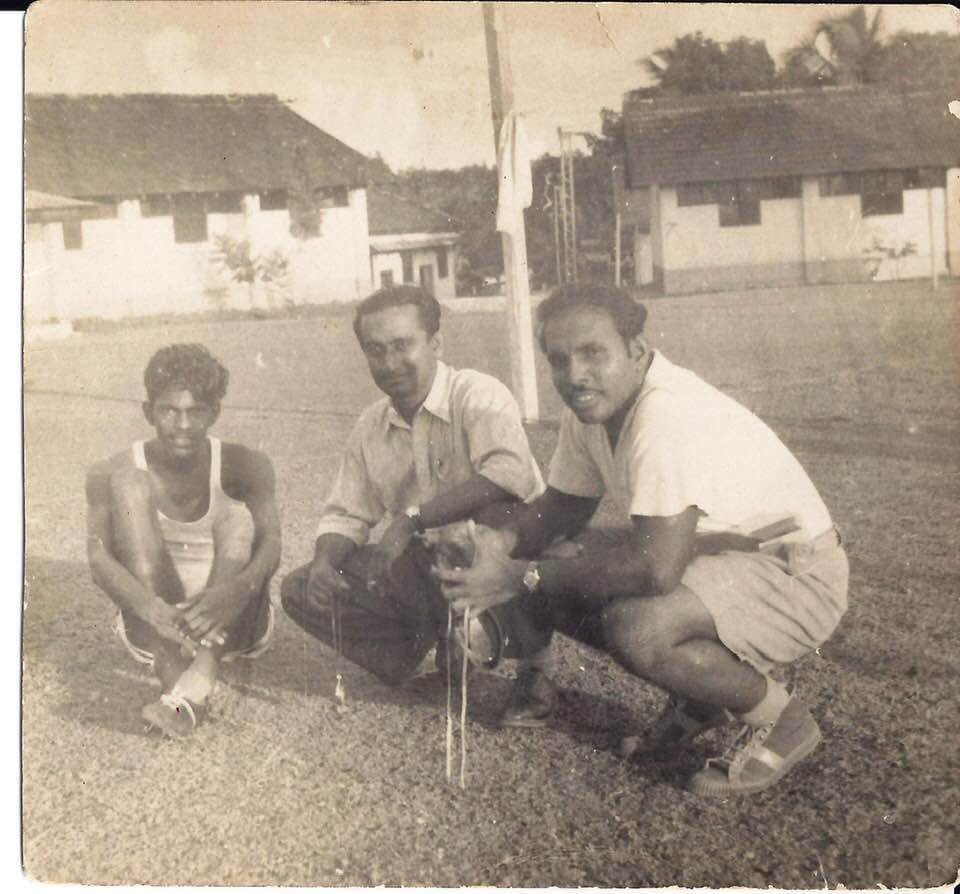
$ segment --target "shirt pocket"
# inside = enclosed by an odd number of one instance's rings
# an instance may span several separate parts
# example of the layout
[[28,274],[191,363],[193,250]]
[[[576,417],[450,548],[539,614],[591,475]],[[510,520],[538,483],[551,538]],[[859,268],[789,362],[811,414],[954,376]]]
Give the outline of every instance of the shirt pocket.
[[452,431],[448,428],[431,431],[428,454],[430,466],[430,474],[435,481],[442,483],[447,483],[455,473],[456,459],[456,453],[453,442]]

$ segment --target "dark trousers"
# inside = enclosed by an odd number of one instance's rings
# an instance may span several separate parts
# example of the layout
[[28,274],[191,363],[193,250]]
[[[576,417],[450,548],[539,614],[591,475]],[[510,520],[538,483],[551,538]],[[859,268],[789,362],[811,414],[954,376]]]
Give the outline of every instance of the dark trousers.
[[[382,595],[370,592],[366,586],[366,569],[373,549],[364,546],[350,555],[341,572],[351,589],[338,597],[339,646],[343,656],[391,685],[399,684],[411,676],[431,648],[447,635],[448,603],[430,572],[433,556],[420,540],[415,539],[393,566],[390,582]],[[334,607],[323,598],[315,599],[308,591],[309,563],[286,575],[281,588],[281,603],[287,615],[308,633],[334,648]],[[517,658],[534,653],[549,643],[551,632],[536,621],[520,598],[492,609],[505,636],[504,657]]]

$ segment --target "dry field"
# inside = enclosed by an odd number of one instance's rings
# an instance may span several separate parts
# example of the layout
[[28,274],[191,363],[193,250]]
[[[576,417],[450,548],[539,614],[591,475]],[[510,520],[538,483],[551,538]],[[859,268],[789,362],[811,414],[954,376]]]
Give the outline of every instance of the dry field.
[[[729,886],[806,888],[940,885],[954,880],[959,866],[956,632],[960,586],[960,285],[919,283],[780,290],[650,301],[652,343],[750,406],[776,429],[809,469],[844,533],[852,562],[851,608],[835,637],[818,652],[784,670],[784,677],[812,703],[825,731],[824,745],[777,788],[748,800],[708,803],[686,793],[679,783],[719,742],[709,738],[677,768],[621,762],[611,750],[620,730],[652,719],[664,695],[626,675],[602,655],[561,639],[562,708],[548,730],[500,732],[488,723],[510,684],[505,675],[478,676],[471,689],[466,791],[444,781],[445,693],[433,675],[392,691],[357,669],[346,673],[349,712],[338,716],[331,701],[333,656],[281,617],[272,647],[251,669],[228,671],[210,720],[190,742],[168,742],[144,735],[138,709],[157,691],[111,633],[112,608],[91,582],[84,563],[84,471],[91,463],[148,433],[138,407],[141,371],[152,350],[171,341],[203,341],[232,369],[232,385],[216,433],[266,450],[275,461],[284,516],[284,573],[308,558],[317,513],[354,415],[375,396],[345,314],[294,320],[179,324],[87,334],[27,349],[25,409],[26,591],[23,650],[23,846],[27,873],[54,882],[346,886]],[[447,313],[444,325],[448,360],[507,376],[499,315]],[[530,426],[531,443],[544,466],[555,442],[558,404],[541,365],[544,423]]]

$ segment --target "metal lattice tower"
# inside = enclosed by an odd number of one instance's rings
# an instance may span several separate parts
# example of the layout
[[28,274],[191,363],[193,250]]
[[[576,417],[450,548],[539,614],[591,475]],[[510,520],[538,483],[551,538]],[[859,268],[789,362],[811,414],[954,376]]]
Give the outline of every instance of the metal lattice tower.
[[560,142],[560,184],[558,190],[558,199],[560,224],[559,228],[562,239],[562,252],[558,242],[558,253],[562,258],[562,271],[563,283],[577,282],[577,248],[575,208],[574,157],[572,142],[574,132],[557,129]]

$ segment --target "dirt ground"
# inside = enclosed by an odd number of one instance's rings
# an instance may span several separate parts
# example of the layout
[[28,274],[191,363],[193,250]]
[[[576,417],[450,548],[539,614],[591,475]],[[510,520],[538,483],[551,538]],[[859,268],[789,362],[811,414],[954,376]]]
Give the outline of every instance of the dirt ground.
[[[111,633],[112,607],[91,583],[84,561],[84,472],[89,465],[148,432],[139,409],[142,369],[152,350],[172,341],[204,341],[232,370],[231,388],[215,434],[267,450],[277,467],[284,528],[283,574],[309,558],[314,524],[346,434],[359,408],[375,396],[346,317],[192,324],[84,335],[27,349],[25,409],[26,589],[23,650],[23,843],[28,875],[49,882],[343,886],[730,886],[804,888],[938,886],[956,879],[960,841],[955,815],[960,765],[956,743],[960,463],[959,285],[920,283],[766,291],[651,301],[648,332],[654,345],[744,402],[773,426],[808,468],[844,534],[852,566],[850,609],[835,636],[823,648],[782,672],[820,718],[825,744],[778,787],[750,799],[714,803],[683,791],[682,779],[722,743],[714,733],[674,766],[623,762],[611,751],[621,731],[648,723],[663,702],[661,691],[626,675],[605,656],[560,639],[562,708],[547,730],[495,731],[489,723],[509,688],[507,674],[480,675],[471,683],[465,792],[444,780],[445,691],[434,674],[392,691],[358,669],[345,675],[350,711],[340,716],[333,710],[333,656],[281,616],[271,649],[251,667],[228,671],[209,721],[189,743],[145,736],[138,711],[157,691]],[[448,360],[508,376],[498,315],[448,313],[444,325]],[[543,422],[528,429],[537,456],[545,467],[555,442],[558,404],[541,363]]]

